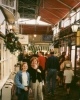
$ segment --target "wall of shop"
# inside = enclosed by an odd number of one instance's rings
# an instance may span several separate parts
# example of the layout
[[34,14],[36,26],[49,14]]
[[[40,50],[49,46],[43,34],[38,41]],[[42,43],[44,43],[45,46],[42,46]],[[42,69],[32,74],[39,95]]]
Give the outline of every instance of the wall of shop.
[[6,22],[5,17],[2,11],[0,9],[0,19],[1,21],[2,19],[2,23],[0,20],[0,91],[1,90],[3,86],[9,77],[10,75],[14,70],[14,66],[17,62],[17,58],[16,54],[11,53],[6,47],[4,40],[3,36],[4,37],[6,33],[6,26],[7,20]]

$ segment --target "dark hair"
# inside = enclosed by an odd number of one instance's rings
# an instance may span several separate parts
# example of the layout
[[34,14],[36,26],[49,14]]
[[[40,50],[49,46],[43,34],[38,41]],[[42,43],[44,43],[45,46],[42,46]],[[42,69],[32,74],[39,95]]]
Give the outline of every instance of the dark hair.
[[66,55],[65,60],[70,60],[70,58],[71,57],[67,56]]
[[54,54],[54,51],[51,51],[50,54]]
[[66,55],[66,54],[65,50],[63,53],[62,51],[62,55]]

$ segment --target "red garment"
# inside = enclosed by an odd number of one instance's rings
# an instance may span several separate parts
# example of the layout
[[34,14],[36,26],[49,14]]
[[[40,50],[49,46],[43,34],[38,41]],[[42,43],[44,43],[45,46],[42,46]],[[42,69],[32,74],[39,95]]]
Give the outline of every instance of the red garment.
[[42,68],[44,71],[45,67],[46,59],[44,56],[40,56],[38,57],[39,63],[39,64]]

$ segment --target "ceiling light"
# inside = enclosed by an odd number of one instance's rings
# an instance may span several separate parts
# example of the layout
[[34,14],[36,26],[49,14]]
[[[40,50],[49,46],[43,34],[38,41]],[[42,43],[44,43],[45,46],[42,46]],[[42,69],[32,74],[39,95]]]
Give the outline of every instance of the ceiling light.
[[35,37],[38,35],[34,34],[34,38]]

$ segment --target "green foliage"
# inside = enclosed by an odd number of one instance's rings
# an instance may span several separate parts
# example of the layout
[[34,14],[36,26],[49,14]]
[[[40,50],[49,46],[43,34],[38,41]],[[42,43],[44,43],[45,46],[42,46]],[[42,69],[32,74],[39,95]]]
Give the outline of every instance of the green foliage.
[[17,50],[22,51],[22,46],[20,42],[18,41],[18,37],[15,36],[14,33],[8,33],[8,35],[7,33],[4,39],[4,40],[6,47],[7,48],[11,51],[9,52],[15,52]]

